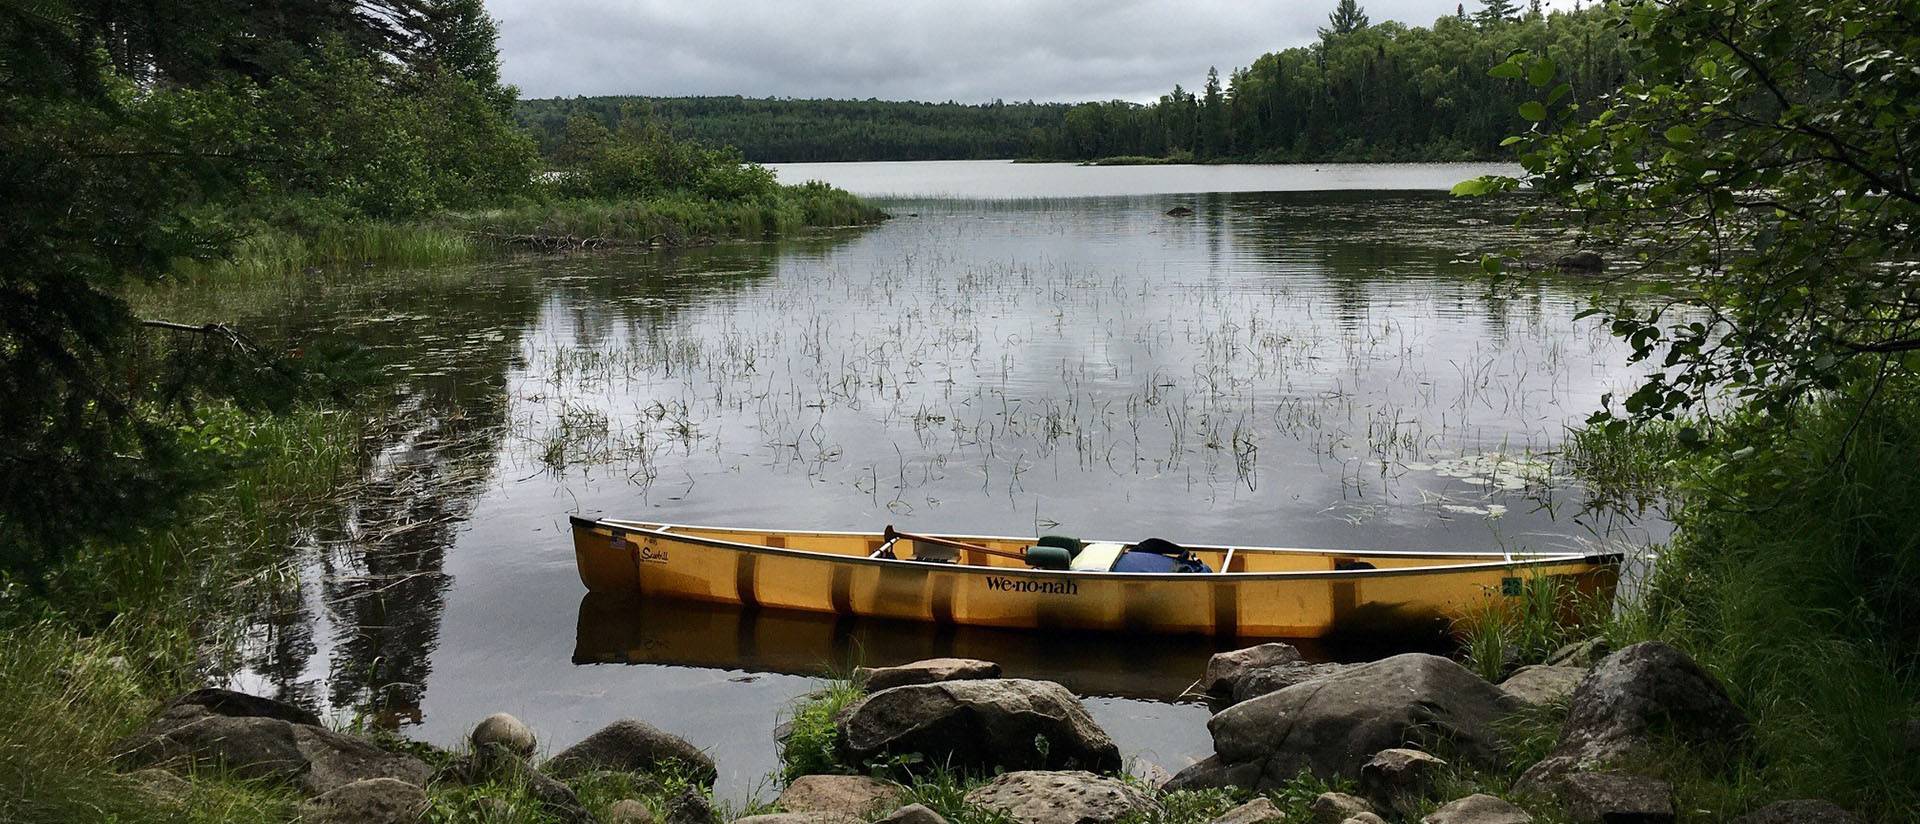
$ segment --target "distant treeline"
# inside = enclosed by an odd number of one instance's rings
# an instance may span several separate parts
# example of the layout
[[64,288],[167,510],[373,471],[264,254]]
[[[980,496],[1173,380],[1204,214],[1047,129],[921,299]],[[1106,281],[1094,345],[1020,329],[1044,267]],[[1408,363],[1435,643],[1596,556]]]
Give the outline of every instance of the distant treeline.
[[569,118],[583,116],[611,125],[624,119],[656,122],[676,135],[714,146],[734,145],[750,160],[763,162],[1014,158],[1077,160],[1120,157],[1207,161],[1376,160],[1457,160],[1500,156],[1499,141],[1525,125],[1515,110],[1528,96],[1524,86],[1488,77],[1487,70],[1517,48],[1548,55],[1558,63],[1576,101],[1618,88],[1627,70],[1611,5],[1546,14],[1536,2],[1524,12],[1511,0],[1483,0],[1423,28],[1392,22],[1372,24],[1355,0],[1341,0],[1316,42],[1263,56],[1223,77],[1211,71],[1198,93],[1178,86],[1152,104],[1119,101],[1073,104],[1001,103],[978,104],[723,97],[605,97],[522,100],[516,113],[550,157],[563,143]]
[[1038,137],[1030,153],[1045,158],[1083,160],[1123,155],[1201,160],[1452,160],[1498,156],[1500,141],[1525,126],[1516,109],[1532,95],[1527,86],[1489,77],[1488,70],[1516,49],[1527,49],[1556,61],[1573,100],[1587,100],[1620,87],[1627,70],[1613,10],[1607,6],[1546,14],[1536,2],[1523,14],[1511,0],[1484,0],[1472,15],[1463,7],[1425,29],[1389,22],[1373,25],[1354,0],[1342,0],[1315,43],[1265,55],[1223,79],[1211,70],[1199,94],[1177,87],[1151,105],[1121,101],[1082,104],[1071,108],[1060,126]]
[[563,143],[569,118],[586,116],[611,126],[624,118],[654,121],[676,135],[712,146],[734,145],[751,162],[1017,158],[1030,155],[1041,136],[1058,130],[1070,108],[1069,104],[1010,103],[969,104],[878,101],[720,97],[659,98],[615,96],[520,100],[516,116],[550,156]]

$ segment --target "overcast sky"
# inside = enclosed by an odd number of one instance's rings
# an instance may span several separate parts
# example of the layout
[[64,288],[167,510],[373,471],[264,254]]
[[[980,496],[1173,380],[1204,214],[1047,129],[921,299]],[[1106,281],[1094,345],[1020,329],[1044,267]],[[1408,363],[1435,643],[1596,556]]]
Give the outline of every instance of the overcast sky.
[[[622,94],[665,96],[702,95],[903,99],[936,101],[1153,99],[1178,82],[1190,88],[1200,86],[1210,65],[1225,74],[1265,52],[1310,42],[1336,0],[1092,0],[939,2],[918,0],[486,0],[499,24],[504,76],[528,97]],[[1373,21],[1391,19],[1422,26],[1455,9],[1456,0],[1362,0]]]

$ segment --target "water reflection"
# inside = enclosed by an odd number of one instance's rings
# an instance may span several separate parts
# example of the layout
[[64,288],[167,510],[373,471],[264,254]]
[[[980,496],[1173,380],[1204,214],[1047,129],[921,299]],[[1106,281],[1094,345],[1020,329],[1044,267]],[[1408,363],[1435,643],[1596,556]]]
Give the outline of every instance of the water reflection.
[[[1161,534],[1181,541],[1400,548],[1558,548],[1608,539],[1617,526],[1572,521],[1580,496],[1553,464],[1565,424],[1582,419],[1602,392],[1633,379],[1605,332],[1571,319],[1589,287],[1553,279],[1496,291],[1471,278],[1479,250],[1537,242],[1540,231],[1507,228],[1514,205],[1463,203],[1428,193],[1192,194],[1068,201],[896,201],[889,224],[786,243],[733,245],[673,254],[545,257],[420,272],[360,273],[249,295],[218,315],[297,346],[351,339],[382,354],[383,372],[371,392],[382,422],[336,517],[306,533],[298,593],[264,599],[227,674],[235,684],[449,745],[488,712],[520,714],[556,749],[623,715],[639,715],[714,750],[735,798],[772,767],[771,725],[829,667],[956,654],[999,660],[1011,674],[1057,679],[1099,698],[1094,711],[1125,749],[1175,768],[1206,749],[1203,708],[1169,703],[1200,673],[1210,642],[1021,635],[581,598],[564,519],[574,513],[769,527],[1026,533]],[[1315,651],[1330,659],[1367,658],[1379,651],[1342,645]]]

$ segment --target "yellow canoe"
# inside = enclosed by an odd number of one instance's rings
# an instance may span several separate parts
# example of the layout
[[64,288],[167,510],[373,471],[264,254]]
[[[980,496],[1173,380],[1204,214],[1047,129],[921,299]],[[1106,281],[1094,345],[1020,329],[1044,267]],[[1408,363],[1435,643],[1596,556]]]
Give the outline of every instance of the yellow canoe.
[[[792,531],[714,527],[575,517],[572,521],[578,572],[589,591],[965,625],[1028,629],[1099,630],[1240,637],[1304,638],[1426,630],[1521,594],[1530,578],[1558,577],[1570,592],[1611,595],[1621,556],[1611,553],[1515,555],[1496,552],[1365,551],[1209,546],[1187,547],[1214,572],[1154,573],[1032,569],[1020,559],[1031,538],[943,535],[889,541],[887,533]],[[946,541],[967,544],[950,563],[918,560],[947,552]]]

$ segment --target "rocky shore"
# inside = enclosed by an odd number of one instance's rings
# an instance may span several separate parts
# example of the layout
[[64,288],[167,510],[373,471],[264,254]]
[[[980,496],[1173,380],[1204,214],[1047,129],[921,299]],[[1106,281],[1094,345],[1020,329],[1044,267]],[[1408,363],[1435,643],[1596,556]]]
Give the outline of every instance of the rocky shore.
[[[1288,644],[1264,644],[1214,656],[1196,684],[1218,710],[1208,723],[1215,754],[1173,773],[1141,763],[1128,775],[1120,751],[1075,695],[1053,682],[1007,678],[990,662],[943,658],[856,672],[858,696],[831,717],[832,771],[790,777],[775,802],[718,812],[710,799],[716,765],[698,746],[636,718],[622,719],[543,759],[536,733],[508,714],[481,719],[460,752],[338,732],[295,705],[219,689],[201,689],[172,700],[145,728],[115,745],[115,759],[158,804],[184,797],[188,782],[239,779],[287,788],[301,795],[300,821],[383,824],[429,820],[603,822],[610,824],[944,824],[952,819],[1019,824],[1269,824],[1290,821],[1324,824],[1548,824],[1656,824],[1684,819],[1661,767],[1675,758],[1707,772],[1738,769],[1746,747],[1747,720],[1714,677],[1673,647],[1648,641],[1609,654],[1603,643],[1571,644],[1542,665],[1520,668],[1495,685],[1447,658],[1415,652],[1359,665],[1309,663]],[[1850,814],[1824,801],[1800,798],[1732,812],[1738,824],[1851,823]],[[1553,732],[1527,745],[1527,727]]]

